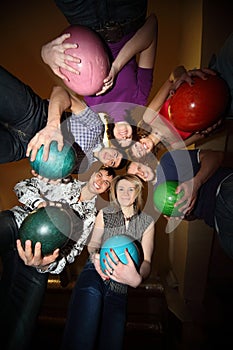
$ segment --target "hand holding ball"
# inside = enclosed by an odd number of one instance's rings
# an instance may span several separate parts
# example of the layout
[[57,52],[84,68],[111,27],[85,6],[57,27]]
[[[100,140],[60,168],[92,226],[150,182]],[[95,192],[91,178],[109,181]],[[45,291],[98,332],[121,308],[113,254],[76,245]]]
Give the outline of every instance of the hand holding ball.
[[212,125],[222,118],[227,107],[229,96],[227,85],[223,79],[216,75],[209,75],[207,79],[204,80],[198,77],[193,77],[194,83],[192,87],[185,81],[177,90],[170,100],[169,109],[169,116],[171,121],[177,129],[188,132],[196,132],[204,130]]
[[124,235],[118,235],[111,237],[104,242],[101,248],[100,253],[100,265],[103,272],[105,272],[106,266],[104,260],[106,260],[106,256],[105,253],[108,253],[112,260],[114,261],[114,259],[111,253],[110,249],[112,248],[118,257],[118,258],[123,264],[127,264],[127,259],[125,255],[125,249],[127,248],[129,253],[135,264],[138,268],[140,265],[140,256],[139,249],[136,244],[132,237],[131,237]]
[[45,255],[52,254],[55,249],[60,248],[65,245],[71,235],[72,225],[71,217],[67,211],[61,208],[54,206],[48,206],[46,207],[40,208],[30,213],[24,220],[19,230],[19,236],[21,243],[24,249],[26,239],[27,240],[31,240],[33,250],[36,242],[41,242],[41,246],[42,254]]
[[35,161],[29,161],[32,168],[36,173],[45,178],[54,180],[63,178],[71,174],[74,169],[76,162],[76,155],[75,151],[70,144],[64,143],[63,149],[59,152],[58,150],[56,141],[52,141],[50,145],[48,161],[43,161],[43,150],[44,146],[42,145],[38,151],[36,157]]
[[63,82],[72,90],[78,94],[83,96],[94,95],[102,89],[103,81],[108,75],[110,67],[109,58],[104,44],[99,36],[92,30],[84,26],[77,25],[75,26],[71,26],[66,29],[63,34],[68,33],[72,35],[63,42],[66,43],[78,44],[77,48],[68,49],[64,52],[81,59],[81,63],[65,62],[80,72],[80,74],[73,73],[63,68],[60,68],[61,72],[69,79]]
[[175,193],[178,185],[178,181],[165,181],[157,186],[154,192],[154,194],[153,198],[154,204],[158,211],[164,215],[168,216],[172,216],[176,217],[183,216],[183,213],[179,211],[179,207],[182,206],[182,204],[178,207],[174,207],[174,204],[180,199],[181,199],[184,193],[183,191],[177,194]]

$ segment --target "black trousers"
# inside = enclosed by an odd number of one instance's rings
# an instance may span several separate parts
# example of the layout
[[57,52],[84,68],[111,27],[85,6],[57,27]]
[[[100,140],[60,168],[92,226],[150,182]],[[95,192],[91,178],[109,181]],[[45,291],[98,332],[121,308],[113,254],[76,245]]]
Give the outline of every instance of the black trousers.
[[48,274],[41,274],[33,267],[26,266],[19,256],[17,251],[15,242],[18,237],[18,229],[12,212],[8,210],[0,212],[0,250],[2,266],[1,267],[2,271],[0,283],[0,349],[5,350],[23,350],[31,348],[30,343],[36,323],[47,284]]

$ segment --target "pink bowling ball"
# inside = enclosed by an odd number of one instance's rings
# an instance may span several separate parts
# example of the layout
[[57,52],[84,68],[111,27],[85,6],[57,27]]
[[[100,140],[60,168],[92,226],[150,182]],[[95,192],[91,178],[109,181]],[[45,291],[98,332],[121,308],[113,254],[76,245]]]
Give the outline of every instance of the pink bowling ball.
[[69,33],[72,35],[67,39],[63,43],[75,43],[79,46],[75,49],[67,49],[64,53],[81,58],[81,63],[77,64],[78,63],[69,62],[68,64],[78,69],[80,73],[79,75],[68,71],[64,68],[60,68],[61,72],[70,80],[64,82],[69,88],[78,94],[84,96],[94,95],[102,89],[104,78],[108,75],[110,67],[109,59],[107,51],[100,37],[92,30],[84,26],[77,25],[75,26],[70,26],[62,33]]

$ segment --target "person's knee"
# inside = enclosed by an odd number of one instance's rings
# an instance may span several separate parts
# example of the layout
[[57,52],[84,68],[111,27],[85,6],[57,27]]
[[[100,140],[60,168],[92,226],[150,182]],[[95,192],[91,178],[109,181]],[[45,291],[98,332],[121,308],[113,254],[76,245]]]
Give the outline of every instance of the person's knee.
[[18,229],[13,213],[9,210],[5,210],[7,211],[1,211],[0,214],[1,236],[0,234],[0,252],[1,254],[9,250],[15,249],[16,247],[15,242],[17,238],[18,233]]

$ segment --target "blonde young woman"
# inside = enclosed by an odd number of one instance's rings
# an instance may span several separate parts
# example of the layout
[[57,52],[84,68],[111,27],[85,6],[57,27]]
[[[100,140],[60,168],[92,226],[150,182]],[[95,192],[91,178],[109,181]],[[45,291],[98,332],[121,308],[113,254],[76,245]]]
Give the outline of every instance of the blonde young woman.
[[[109,206],[102,209],[97,216],[96,223],[88,247],[90,257],[80,275],[74,290],[68,314],[62,348],[67,350],[72,349],[101,350],[110,348],[116,350],[122,349],[126,317],[127,297],[127,287],[130,286],[136,288],[143,280],[149,276],[151,268],[151,261],[154,243],[154,219],[143,211],[142,198],[143,183],[136,175],[118,175],[113,182],[110,191],[111,202]],[[124,251],[129,263],[123,264],[116,255],[113,246],[112,251],[114,262],[110,257],[108,253],[106,256],[106,260],[113,268],[107,267],[104,274],[100,267],[100,259],[99,250],[104,241],[108,238],[120,234],[125,234],[130,236],[141,243],[143,253],[142,262],[138,270],[134,263],[127,250]]]

